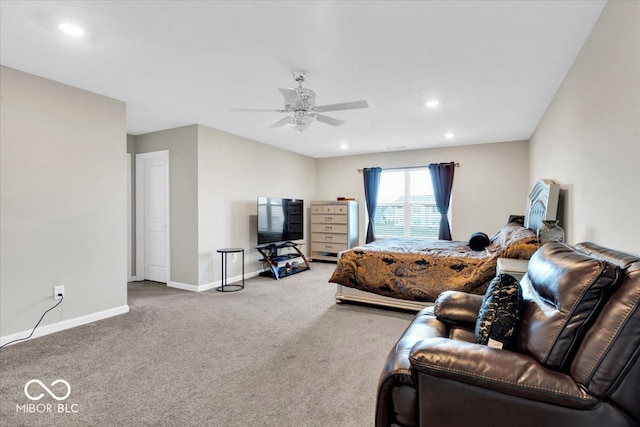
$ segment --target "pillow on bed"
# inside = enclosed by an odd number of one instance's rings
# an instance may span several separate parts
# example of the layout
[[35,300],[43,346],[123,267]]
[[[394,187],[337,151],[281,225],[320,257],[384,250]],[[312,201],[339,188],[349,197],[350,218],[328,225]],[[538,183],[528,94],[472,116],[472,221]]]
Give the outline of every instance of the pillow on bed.
[[498,348],[511,349],[515,348],[516,340],[516,334],[521,317],[523,301],[522,290],[517,280],[512,276],[505,274],[499,274],[490,284],[484,297],[475,326],[475,339],[476,343]]
[[534,231],[513,222],[507,224],[502,227],[493,235],[490,238],[491,243],[487,250],[496,253],[499,257],[508,258],[529,259],[539,247],[537,237]]
[[488,235],[484,233],[480,232],[476,232],[471,235],[469,241],[469,245],[471,249],[475,251],[479,251],[484,250],[484,248],[490,244],[490,240]]

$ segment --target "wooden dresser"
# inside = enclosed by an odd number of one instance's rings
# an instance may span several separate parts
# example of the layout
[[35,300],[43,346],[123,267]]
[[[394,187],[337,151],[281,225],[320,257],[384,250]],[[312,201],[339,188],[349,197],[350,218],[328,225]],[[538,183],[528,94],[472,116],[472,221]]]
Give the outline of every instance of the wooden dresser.
[[345,250],[358,245],[358,205],[357,201],[311,201],[311,258],[314,260],[322,260],[337,261],[338,257],[338,253]]

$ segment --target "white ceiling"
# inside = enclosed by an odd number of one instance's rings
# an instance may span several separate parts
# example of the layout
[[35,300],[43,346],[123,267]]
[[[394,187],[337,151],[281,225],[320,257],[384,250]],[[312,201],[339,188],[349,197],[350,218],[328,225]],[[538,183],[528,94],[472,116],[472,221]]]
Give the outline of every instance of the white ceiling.
[[[605,4],[601,0],[574,1],[246,1],[1,1],[0,62],[4,65],[127,102],[128,132],[134,135],[197,123],[316,158],[343,155],[529,139]],[[281,113],[230,113],[231,108],[283,108],[283,99],[277,87],[296,87],[290,71],[301,67],[311,72],[304,86],[316,91],[318,105],[366,99],[371,108],[325,113],[348,123],[336,128],[319,122],[303,133],[269,126],[283,117]],[[60,22],[75,22],[87,32],[83,38],[72,38],[57,29]],[[429,110],[423,103],[432,98],[440,99],[440,107]],[[454,140],[443,137],[446,131],[456,133]]]

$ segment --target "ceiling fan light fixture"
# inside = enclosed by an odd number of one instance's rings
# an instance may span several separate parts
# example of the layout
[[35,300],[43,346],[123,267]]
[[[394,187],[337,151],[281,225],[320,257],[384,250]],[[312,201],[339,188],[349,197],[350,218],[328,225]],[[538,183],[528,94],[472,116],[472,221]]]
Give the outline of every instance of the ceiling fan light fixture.
[[294,89],[297,95],[297,99],[292,100],[290,99],[285,99],[284,109],[289,111],[304,110],[308,111],[315,108],[315,97],[316,95],[314,91],[307,88],[299,87]]
[[316,116],[313,114],[309,114],[305,111],[301,110],[295,110],[289,118],[287,125],[292,129],[301,132],[309,128],[314,121],[316,120]]

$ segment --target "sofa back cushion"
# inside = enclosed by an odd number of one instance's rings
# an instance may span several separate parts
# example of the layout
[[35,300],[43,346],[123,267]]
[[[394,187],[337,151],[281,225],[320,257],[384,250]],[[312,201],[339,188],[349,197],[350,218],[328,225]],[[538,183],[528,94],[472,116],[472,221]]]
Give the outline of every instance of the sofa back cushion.
[[[640,419],[640,406],[630,403],[625,405],[623,401],[625,395],[637,403],[637,397],[640,393],[640,369],[631,369],[631,366],[640,364],[639,358],[640,346],[640,257],[622,252],[609,249],[590,243],[582,243],[575,246],[581,250],[615,264],[620,268],[622,275],[621,283],[610,297],[592,326],[587,333],[571,364],[570,375],[588,390],[590,394],[598,396],[610,396]],[[627,378],[635,373],[635,378]],[[625,389],[620,394],[618,389]],[[617,397],[622,394],[623,398]]]
[[530,355],[544,365],[553,369],[560,370],[565,368],[583,336],[586,329],[598,313],[604,303],[610,289],[615,285],[619,276],[618,268],[602,259],[593,257],[563,243],[556,242],[543,245],[532,257],[528,265],[527,273],[521,282],[524,304],[518,340],[518,351]]

